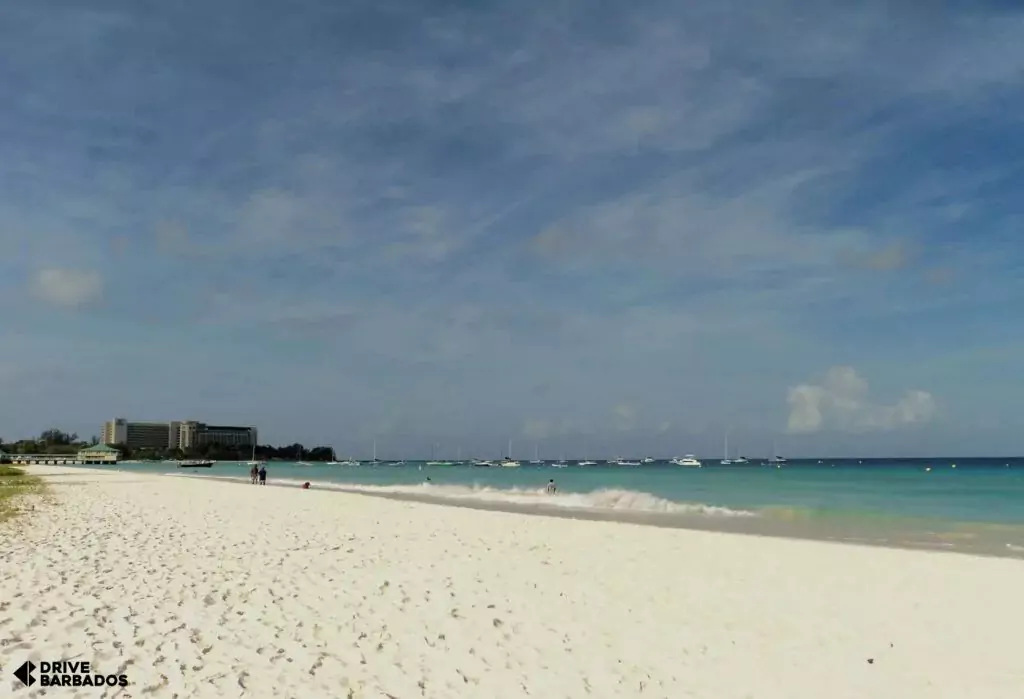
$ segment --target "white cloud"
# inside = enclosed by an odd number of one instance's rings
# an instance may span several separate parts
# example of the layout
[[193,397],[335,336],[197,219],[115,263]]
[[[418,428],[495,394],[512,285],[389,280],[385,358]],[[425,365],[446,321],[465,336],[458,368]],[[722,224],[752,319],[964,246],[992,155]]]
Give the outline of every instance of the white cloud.
[[902,426],[924,423],[931,419],[935,411],[935,401],[929,393],[921,390],[908,390],[899,401],[890,405],[878,404],[870,402],[868,383],[849,365],[830,368],[822,382],[817,384],[808,383],[789,388],[788,401],[790,408],[787,430],[790,434],[812,433],[827,429],[852,432],[892,430]]
[[76,308],[97,300],[103,293],[103,280],[99,273],[93,271],[55,268],[48,268],[38,271],[32,282],[33,291],[42,299],[54,305],[67,308]]

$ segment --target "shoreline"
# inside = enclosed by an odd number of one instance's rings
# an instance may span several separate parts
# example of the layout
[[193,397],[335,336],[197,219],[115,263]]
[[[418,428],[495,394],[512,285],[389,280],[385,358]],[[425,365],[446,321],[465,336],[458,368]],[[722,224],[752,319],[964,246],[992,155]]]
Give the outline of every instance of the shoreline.
[[[850,532],[851,521],[842,519],[824,521],[800,519],[790,520],[761,516],[723,516],[692,514],[667,514],[655,512],[560,507],[543,503],[529,504],[483,500],[429,494],[382,492],[329,481],[310,481],[311,488],[322,491],[446,507],[563,519],[636,525],[647,527],[819,542],[925,552],[952,553],[1024,561],[1024,545],[1017,546],[998,537],[994,532],[1000,530],[983,523],[950,522],[954,530],[945,532],[915,531],[911,536],[935,538],[928,541],[894,538],[894,533]],[[251,485],[246,477],[187,473],[166,473],[162,476]],[[281,488],[301,488],[301,482],[278,478],[270,481],[267,486]],[[992,538],[977,538],[985,533]],[[981,532],[970,532],[972,527]]]

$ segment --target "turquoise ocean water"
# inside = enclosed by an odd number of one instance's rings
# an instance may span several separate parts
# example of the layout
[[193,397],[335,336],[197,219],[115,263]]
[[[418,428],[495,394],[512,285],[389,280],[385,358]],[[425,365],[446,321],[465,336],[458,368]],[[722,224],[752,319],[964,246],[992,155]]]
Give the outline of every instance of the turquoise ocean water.
[[[1024,558],[1024,459],[984,459],[869,460],[857,461],[790,461],[779,468],[761,465],[723,466],[713,462],[698,470],[659,462],[632,467],[600,464],[562,468],[524,463],[520,468],[481,468],[468,465],[433,466],[419,462],[350,466],[272,462],[267,465],[270,485],[297,485],[309,480],[316,487],[447,504],[554,515],[606,519],[673,527],[682,527],[960,551]],[[202,478],[231,478],[248,482],[248,468],[244,463],[220,462],[210,469],[187,471],[172,463],[146,464],[120,463],[116,470],[181,474]],[[559,492],[552,496],[543,491],[550,478],[555,480]]]

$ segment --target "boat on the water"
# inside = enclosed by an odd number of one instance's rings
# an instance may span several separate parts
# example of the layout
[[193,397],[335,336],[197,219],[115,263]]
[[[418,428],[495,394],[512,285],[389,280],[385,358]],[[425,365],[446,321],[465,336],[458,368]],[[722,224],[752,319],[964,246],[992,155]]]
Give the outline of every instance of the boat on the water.
[[516,460],[512,457],[512,440],[509,440],[508,445],[508,456],[501,460],[498,464],[502,467],[509,468],[516,468],[520,467],[520,462]]
[[189,460],[185,461],[181,461],[177,464],[179,468],[209,468],[213,466],[215,462],[208,460]]
[[670,462],[674,465],[686,467],[694,467],[698,468],[702,467],[702,463],[691,454],[688,454],[681,458],[675,458]]

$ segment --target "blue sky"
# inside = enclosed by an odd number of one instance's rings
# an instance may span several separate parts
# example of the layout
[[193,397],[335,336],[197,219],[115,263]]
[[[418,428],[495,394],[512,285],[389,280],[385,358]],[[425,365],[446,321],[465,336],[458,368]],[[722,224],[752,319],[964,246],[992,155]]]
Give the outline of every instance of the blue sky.
[[564,2],[539,3],[283,0],[211,0],[205,3],[38,0],[0,8],[0,264],[4,337],[0,347],[0,436],[12,439],[55,425],[91,435],[111,416],[257,424],[265,441],[334,444],[342,453],[366,454],[376,436],[382,456],[411,456],[431,449],[496,456],[511,437],[525,456],[538,441],[546,455],[718,453],[726,427],[743,452],[801,454],[1021,453],[1024,215],[1024,13],[1009,3],[944,3],[942,11],[910,2]]

